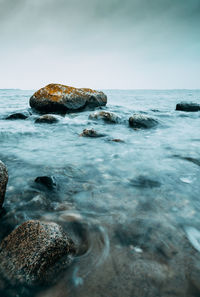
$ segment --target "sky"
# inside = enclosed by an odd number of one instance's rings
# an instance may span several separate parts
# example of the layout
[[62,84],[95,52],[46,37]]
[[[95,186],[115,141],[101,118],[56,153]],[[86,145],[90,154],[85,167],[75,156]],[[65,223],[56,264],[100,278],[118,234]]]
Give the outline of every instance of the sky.
[[200,0],[0,0],[0,88],[38,89],[50,83],[60,83],[77,87],[87,87],[99,89],[200,89]]

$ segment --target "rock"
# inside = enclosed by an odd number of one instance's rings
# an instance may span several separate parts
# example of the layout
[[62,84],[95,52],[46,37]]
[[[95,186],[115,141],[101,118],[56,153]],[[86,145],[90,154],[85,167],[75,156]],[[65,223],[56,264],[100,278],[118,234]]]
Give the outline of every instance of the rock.
[[37,177],[35,180],[35,182],[40,184],[50,189],[53,189],[56,185],[56,184],[53,178],[48,176],[39,176],[41,177]]
[[80,136],[85,137],[92,137],[99,138],[97,137],[102,137],[105,135],[97,133],[94,129],[84,129],[82,133],[81,132]]
[[44,123],[51,124],[59,122],[57,121],[59,120],[55,117],[51,115],[47,114],[42,116],[41,116],[35,120],[35,123]]
[[66,234],[58,224],[50,222],[42,222],[35,220],[31,220],[26,222],[25,222],[9,234],[2,242],[0,246],[0,272],[4,278],[12,284],[30,284],[28,285],[43,283],[47,283],[52,280],[64,269],[72,262],[72,256],[75,252],[75,247],[73,242]]
[[112,139],[111,141],[115,142],[119,142],[124,143],[124,141],[120,139]]
[[130,180],[130,182],[132,186],[145,189],[146,188],[154,188],[162,186],[160,182],[147,177],[148,176],[143,175],[139,175],[137,178],[133,179]]
[[0,208],[2,207],[4,200],[6,189],[7,184],[8,180],[8,173],[6,167],[3,162],[0,161]]
[[50,84],[34,93],[30,100],[30,106],[34,109],[40,112],[45,112],[64,113],[82,110],[87,107],[92,108],[106,105],[107,101],[107,96],[102,92],[90,89],[84,88],[76,88],[59,84]]
[[134,128],[151,128],[157,125],[158,122],[155,119],[145,115],[139,114],[133,114],[133,116],[129,118],[129,125]]
[[180,102],[182,103],[178,103],[176,106],[176,110],[190,112],[195,112],[200,111],[200,104],[187,102]]
[[104,120],[105,122],[112,123],[119,123],[120,121],[120,117],[113,113],[111,112],[101,111],[99,112],[95,112],[89,115],[89,119],[96,120]]
[[12,114],[7,117],[6,116],[6,120],[16,120],[21,119],[19,120],[24,120],[28,118],[28,116],[22,113],[16,113]]

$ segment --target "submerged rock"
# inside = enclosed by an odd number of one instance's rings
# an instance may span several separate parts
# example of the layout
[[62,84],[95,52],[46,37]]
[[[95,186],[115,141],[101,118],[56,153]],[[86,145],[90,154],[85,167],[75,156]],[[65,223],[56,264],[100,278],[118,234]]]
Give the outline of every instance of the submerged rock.
[[112,123],[119,123],[120,121],[120,117],[115,114],[111,112],[103,111],[99,111],[101,112],[95,112],[89,115],[89,119],[96,120],[104,120],[105,122]]
[[97,133],[94,129],[84,129],[82,133],[81,132],[80,136],[85,137],[94,137],[95,138],[102,137],[105,135]]
[[35,182],[44,186],[50,189],[53,189],[56,185],[56,184],[53,178],[48,176],[39,176],[41,177],[37,177],[35,180]]
[[102,92],[90,89],[84,88],[76,88],[59,84],[50,84],[35,92],[30,99],[30,106],[34,109],[40,112],[45,112],[64,113],[81,110],[87,107],[92,108],[106,105],[107,101],[107,96]]
[[124,143],[124,140],[118,139],[113,139],[110,141],[115,142]]
[[129,118],[129,125],[134,128],[151,128],[157,125],[158,123],[156,119],[155,121],[155,119],[145,115],[141,114],[133,114],[133,116]]
[[182,103],[178,103],[176,106],[176,110],[184,111],[189,112],[195,112],[200,111],[200,104],[187,102],[180,102]]
[[51,124],[59,122],[57,121],[59,120],[55,117],[51,115],[47,114],[42,116],[41,116],[35,120],[35,123],[44,123]]
[[161,183],[155,180],[154,180],[142,175],[138,176],[137,178],[133,179],[130,180],[131,185],[132,185],[139,188],[151,188],[160,187],[161,185]]
[[23,283],[31,285],[36,283],[46,283],[53,280],[59,272],[67,267],[72,262],[72,256],[75,252],[75,247],[73,242],[66,234],[58,224],[49,222],[42,222],[35,220],[31,220],[22,224],[3,240],[0,246],[0,272],[5,279],[13,284]]
[[8,180],[8,173],[6,167],[3,162],[0,161],[0,208],[2,207],[4,200],[6,189],[7,184]]
[[6,117],[6,120],[18,120],[16,119],[24,120],[28,118],[28,116],[22,113],[16,113],[12,114]]

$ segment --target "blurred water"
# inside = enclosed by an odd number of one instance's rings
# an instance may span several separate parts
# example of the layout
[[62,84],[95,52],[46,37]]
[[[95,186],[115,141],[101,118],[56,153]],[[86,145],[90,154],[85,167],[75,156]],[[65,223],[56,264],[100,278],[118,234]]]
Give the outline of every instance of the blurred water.
[[[177,102],[184,101],[191,101],[200,103],[200,90],[168,90],[164,91],[152,90],[104,90],[108,97],[108,104],[104,109],[115,113],[121,117],[121,122],[117,124],[110,124],[99,121],[88,120],[91,111],[68,114],[64,116],[58,116],[59,122],[52,125],[38,125],[33,122],[38,115],[33,113],[29,108],[29,99],[34,91],[8,90],[0,90],[0,159],[7,165],[9,173],[9,180],[4,207],[6,211],[0,221],[1,239],[17,225],[25,220],[33,218],[56,221],[65,228],[78,243],[87,245],[86,253],[78,258],[71,276],[74,281],[74,286],[84,287],[84,278],[90,278],[88,275],[106,262],[113,250],[128,246],[141,256],[143,247],[144,236],[149,228],[155,229],[158,240],[164,231],[161,226],[173,226],[172,237],[183,231],[185,227],[198,228],[200,221],[199,213],[200,209],[199,193],[200,189],[199,181],[200,177],[200,112],[188,113],[174,110]],[[159,123],[158,127],[148,130],[134,130],[128,126],[128,118],[135,112],[145,113],[157,119]],[[36,177],[41,175],[54,176],[57,186],[53,191],[49,191],[33,182]],[[133,237],[129,231],[124,232],[124,227],[128,231],[134,220],[142,222],[142,241]],[[101,138],[85,138],[78,135],[86,128],[94,128],[97,132],[107,135]],[[13,112],[31,113],[27,120],[5,120],[6,116]],[[83,289],[83,295],[78,291],[79,296],[89,296],[88,291]],[[107,294],[102,296],[112,296],[112,288],[108,289]],[[118,138],[124,141],[117,143],[110,140]],[[129,291],[118,296],[132,296]],[[101,296],[95,293],[93,288],[92,296]],[[155,222],[162,228],[155,228]],[[79,233],[81,225],[84,231]],[[66,290],[67,297],[71,293]],[[127,266],[129,261],[125,261]]]

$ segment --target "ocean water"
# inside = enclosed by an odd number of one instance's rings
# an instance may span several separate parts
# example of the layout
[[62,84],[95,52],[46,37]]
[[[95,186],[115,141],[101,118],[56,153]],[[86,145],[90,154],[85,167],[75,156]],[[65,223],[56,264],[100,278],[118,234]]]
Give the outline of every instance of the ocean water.
[[[24,288],[15,288],[1,293],[7,296],[49,296],[69,297],[74,296],[101,297],[200,296],[198,281],[200,273],[200,215],[200,112],[187,112],[175,111],[176,104],[183,101],[200,103],[200,90],[104,90],[108,97],[108,104],[103,110],[114,112],[120,117],[120,122],[116,124],[90,120],[89,116],[93,111],[86,111],[58,116],[59,122],[51,125],[39,125],[34,122],[38,115],[32,112],[29,106],[29,99],[34,91],[11,90],[0,90],[0,159],[8,166],[9,178],[3,212],[0,218],[0,240],[19,224],[29,219],[37,219],[57,222],[65,229],[80,247],[80,252],[71,268],[61,277],[59,282],[47,288],[31,289],[31,293]],[[141,113],[157,119],[159,124],[155,128],[134,130],[128,124],[128,119],[134,113]],[[55,189],[51,191],[34,183],[35,177],[44,175],[53,177],[56,183]],[[85,127],[106,135],[100,138],[88,138],[79,136]],[[25,120],[5,120],[6,116],[16,112],[25,112],[30,116]],[[124,142],[113,142],[112,139],[120,139]]]

